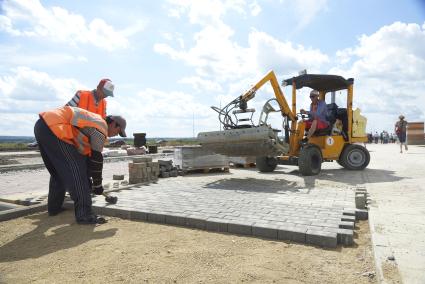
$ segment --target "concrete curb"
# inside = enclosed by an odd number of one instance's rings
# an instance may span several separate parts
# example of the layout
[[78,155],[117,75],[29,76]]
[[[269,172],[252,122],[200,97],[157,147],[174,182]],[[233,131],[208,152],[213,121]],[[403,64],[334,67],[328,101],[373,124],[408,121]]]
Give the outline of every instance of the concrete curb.
[[40,203],[42,204],[38,204],[29,206],[21,207],[3,211],[0,212],[0,222],[9,220],[13,219],[32,214],[44,211],[48,210],[47,209],[47,203]]
[[[366,210],[368,214],[368,219],[370,231],[372,249],[374,258],[376,275],[378,283],[390,283],[385,279],[382,267],[383,263],[387,260],[388,256],[394,255],[389,242],[388,238],[383,234],[379,233],[376,229],[374,222],[374,216],[376,213],[373,205],[369,202],[368,206],[368,210]],[[363,211],[360,215],[364,215]]]
[[[35,169],[40,169],[45,167],[44,163],[38,163],[36,164],[27,164],[1,165],[0,168],[0,173],[6,172],[17,171]],[[159,153],[161,154],[153,154],[139,155],[125,156],[109,157],[105,157],[104,161],[105,163],[123,161],[128,161],[133,159],[134,158],[146,157],[159,158],[171,159],[170,155]]]

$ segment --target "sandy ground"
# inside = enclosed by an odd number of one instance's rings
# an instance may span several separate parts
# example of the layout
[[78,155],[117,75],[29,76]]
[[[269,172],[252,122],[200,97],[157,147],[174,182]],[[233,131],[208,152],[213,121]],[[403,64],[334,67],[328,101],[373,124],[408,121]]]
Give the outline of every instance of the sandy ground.
[[374,266],[371,249],[368,221],[357,222],[355,245],[351,247],[340,247],[331,250],[284,242],[210,232],[170,226],[110,218],[108,223],[100,226],[84,226],[75,224],[73,213],[69,210],[55,217],[48,217],[46,213],[41,213],[0,223],[0,283],[67,283],[71,282],[102,283],[126,282],[133,283],[149,282],[154,283],[204,283],[245,282],[268,283],[375,283]]

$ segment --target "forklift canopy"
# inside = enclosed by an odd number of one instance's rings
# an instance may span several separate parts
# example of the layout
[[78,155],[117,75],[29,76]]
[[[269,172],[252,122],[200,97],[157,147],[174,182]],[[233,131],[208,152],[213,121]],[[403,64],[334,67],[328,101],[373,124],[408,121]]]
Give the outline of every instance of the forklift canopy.
[[315,90],[321,91],[328,92],[336,91],[346,89],[349,85],[353,84],[354,80],[353,78],[345,79],[343,77],[336,75],[309,74],[304,74],[299,76],[290,78],[285,80],[281,83],[285,86],[288,85],[292,85],[295,81],[296,88],[299,89],[305,87],[309,87]]

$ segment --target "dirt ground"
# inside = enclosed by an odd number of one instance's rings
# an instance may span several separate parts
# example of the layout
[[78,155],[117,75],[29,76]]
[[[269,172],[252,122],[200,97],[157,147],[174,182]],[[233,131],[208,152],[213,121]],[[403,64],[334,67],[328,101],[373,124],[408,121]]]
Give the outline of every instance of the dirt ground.
[[55,217],[48,217],[46,213],[41,213],[0,223],[0,283],[67,283],[71,282],[102,283],[126,282],[133,283],[149,282],[154,283],[210,283],[246,282],[269,283],[376,283],[368,223],[364,221],[357,223],[355,245],[351,247],[339,247],[335,249],[325,249],[292,243],[195,230],[185,228],[110,218],[108,223],[100,226],[83,226],[75,223],[72,211],[69,210]]

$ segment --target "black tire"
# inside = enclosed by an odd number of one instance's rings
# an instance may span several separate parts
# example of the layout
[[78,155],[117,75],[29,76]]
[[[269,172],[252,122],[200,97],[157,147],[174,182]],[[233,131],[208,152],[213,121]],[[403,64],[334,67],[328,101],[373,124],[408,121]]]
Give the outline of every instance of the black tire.
[[344,149],[340,157],[338,162],[345,168],[349,170],[362,170],[367,167],[370,161],[370,155],[367,149],[364,147],[360,145],[352,144],[348,144]]
[[310,145],[308,145],[303,147],[300,151],[300,153],[298,161],[299,170],[302,175],[307,176],[315,175],[319,174],[321,170],[322,158],[321,150],[316,146]]
[[277,166],[277,159],[274,157],[256,157],[256,165],[257,169],[261,172],[273,172]]

